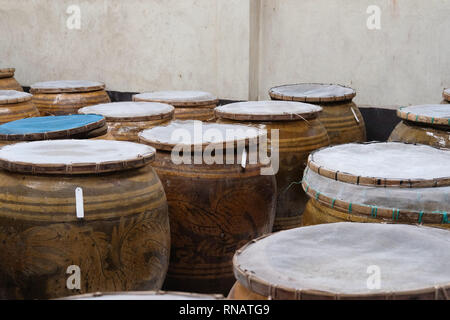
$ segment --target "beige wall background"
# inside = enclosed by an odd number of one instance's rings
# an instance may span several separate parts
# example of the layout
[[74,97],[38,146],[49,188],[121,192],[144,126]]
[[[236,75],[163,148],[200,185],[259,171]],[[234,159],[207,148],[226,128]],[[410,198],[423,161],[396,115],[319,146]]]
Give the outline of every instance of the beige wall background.
[[[37,81],[64,79],[87,79],[104,81],[110,91],[146,91],[172,89],[197,89],[210,91],[225,99],[268,99],[267,90],[272,86],[286,83],[307,82],[339,83],[354,87],[358,93],[356,101],[361,104],[378,105],[403,105],[436,102],[441,100],[442,89],[450,86],[450,0],[190,0],[91,0],[87,1],[65,0],[0,0],[0,67],[15,67],[17,80],[26,87]],[[370,15],[366,11],[371,4],[381,8],[381,30],[369,30],[366,23]],[[81,11],[81,28],[72,30],[65,26],[70,15],[66,11],[70,5],[78,5]]]

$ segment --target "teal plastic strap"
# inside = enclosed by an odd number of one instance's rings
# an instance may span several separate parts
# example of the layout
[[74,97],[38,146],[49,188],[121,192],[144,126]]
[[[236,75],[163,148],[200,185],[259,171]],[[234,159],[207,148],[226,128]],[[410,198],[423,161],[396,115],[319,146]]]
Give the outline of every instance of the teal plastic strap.
[[431,123],[434,124],[434,122],[435,118],[433,116],[432,119]]
[[378,210],[377,206],[371,206],[371,216],[376,218],[377,216],[377,210]]
[[352,213],[352,203],[349,203],[348,212],[348,213]]
[[442,224],[443,223],[447,224],[449,223],[448,220],[448,213],[446,212],[442,212],[443,216]]
[[331,208],[334,208],[335,203],[336,199],[334,198],[332,201]]
[[416,115],[416,120],[415,120],[417,123],[419,116],[420,115]]
[[422,222],[424,211],[420,211],[419,216],[419,218],[418,223],[421,224]]
[[394,220],[398,220],[400,211],[399,209],[393,209],[393,214],[392,219]]
[[320,195],[320,192],[316,192],[315,199],[318,200]]

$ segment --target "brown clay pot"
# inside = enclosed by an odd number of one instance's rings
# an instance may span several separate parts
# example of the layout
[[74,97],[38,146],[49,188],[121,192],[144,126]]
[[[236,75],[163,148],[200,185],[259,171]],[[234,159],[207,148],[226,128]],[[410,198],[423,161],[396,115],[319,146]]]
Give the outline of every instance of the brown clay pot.
[[214,120],[214,109],[217,105],[218,99],[210,93],[198,91],[162,91],[158,92],[146,93],[138,94],[133,96],[133,101],[148,102],[156,102],[169,104],[175,107],[175,111],[173,119],[180,120],[189,120],[210,121]]
[[[141,143],[153,145],[158,151],[153,165],[163,184],[168,199],[172,241],[170,265],[164,288],[164,290],[227,294],[233,285],[232,257],[236,250],[251,239],[270,232],[272,228],[275,215],[276,195],[276,182],[274,176],[261,175],[260,170],[264,165],[260,163],[248,164],[243,168],[240,163],[227,164],[223,158],[223,164],[218,163],[208,164],[200,159],[199,164],[194,164],[195,152],[189,158],[192,164],[185,163],[175,164],[171,157],[172,144],[167,142],[165,136],[176,128],[192,129],[192,121],[175,121],[165,127],[156,127],[140,134]],[[165,134],[151,136],[161,128],[165,128]],[[209,124],[221,129],[217,124]],[[235,159],[241,159],[238,154]]]
[[39,113],[32,101],[32,96],[27,93],[11,90],[2,90],[0,93],[0,124],[2,124],[20,119],[39,116]]
[[15,69],[13,68],[6,68],[4,69],[0,69],[0,90],[13,90],[23,92],[23,90],[22,86],[18,83],[14,77]]
[[[277,211],[273,231],[279,231],[297,227],[301,225],[303,211],[308,200],[299,183],[306,165],[308,155],[313,151],[329,145],[329,139],[326,130],[318,119],[320,108],[313,106],[316,110],[302,109],[305,104],[299,103],[288,103],[287,107],[284,102],[278,103],[274,101],[258,101],[225,105],[216,109],[217,123],[243,123],[257,126],[262,125],[266,126],[271,140],[271,130],[279,130],[279,169],[276,174],[277,186]],[[263,115],[252,114],[251,109],[260,109],[269,107],[269,112]],[[284,104],[287,110],[283,110],[284,114],[279,113]],[[240,106],[245,107],[244,111],[239,110]]]
[[77,114],[80,108],[87,106],[110,102],[110,99],[105,90],[105,86],[103,83],[86,81],[53,81],[51,82],[45,82],[37,83],[32,85],[30,91],[33,95],[33,102],[39,110],[42,115],[62,115]]
[[331,145],[343,144],[353,142],[362,142],[366,141],[366,132],[365,123],[361,113],[357,105],[351,100],[356,96],[356,92],[352,89],[347,87],[336,85],[314,84],[306,84],[302,84],[281,86],[270,89],[269,94],[273,100],[280,100],[304,102],[319,105],[323,108],[319,118],[327,130],[330,140]]
[[449,107],[442,105],[424,105],[422,106],[417,106],[405,107],[398,110],[397,114],[402,120],[396,127],[391,134],[388,141],[424,144],[439,148],[450,148],[450,120],[445,115],[446,111],[450,116],[450,105]]
[[[1,149],[0,166],[7,169],[0,172],[0,299],[45,299],[101,291],[159,290],[162,286],[168,265],[170,245],[170,238],[167,203],[162,185],[153,169],[149,164],[154,156],[154,149],[144,150],[142,145],[128,146],[128,142],[81,140],[57,140],[15,144]],[[48,165],[32,162],[37,153],[48,153],[48,159],[55,159],[57,153],[64,153],[68,157],[74,156],[73,163]],[[68,287],[69,266],[79,266],[80,289]],[[27,152],[28,158],[18,162],[5,160],[12,154],[24,146],[38,149]],[[81,188],[83,193],[84,219],[76,218],[77,209],[75,193],[76,188]],[[115,158],[111,154],[115,149],[118,153],[124,148],[129,150],[127,158]],[[98,160],[98,152],[107,155],[104,160]],[[84,158],[78,159],[77,153],[81,149]],[[99,161],[88,163],[91,156]]]
[[102,104],[83,108],[79,110],[79,114],[99,114],[104,116],[108,124],[109,134],[114,140],[138,142],[138,134],[142,131],[157,126],[165,124],[172,120],[174,113],[174,108],[168,104],[145,102],[118,102],[114,103]]

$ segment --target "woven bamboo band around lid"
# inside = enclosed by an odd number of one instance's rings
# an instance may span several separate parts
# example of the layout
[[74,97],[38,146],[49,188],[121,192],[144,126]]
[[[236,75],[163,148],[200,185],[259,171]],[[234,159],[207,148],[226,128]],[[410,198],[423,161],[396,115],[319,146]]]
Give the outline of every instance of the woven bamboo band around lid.
[[215,111],[217,117],[228,119],[248,121],[281,121],[306,120],[316,118],[323,109],[319,106],[298,102],[276,101],[251,101],[249,102],[241,102],[224,105],[216,108]]
[[103,140],[47,140],[45,141],[24,142],[6,146],[0,149],[0,167],[11,172],[16,172],[38,174],[58,174],[69,175],[113,172],[142,167],[154,160],[156,150],[148,146],[131,142]]
[[139,291],[135,292],[132,291],[128,292],[115,292],[103,293],[99,292],[90,294],[86,294],[59,299],[57,300],[221,300],[225,298],[221,295],[213,295],[178,292],[152,291]]
[[298,101],[303,102],[335,102],[351,100],[356,96],[356,92],[354,89],[340,85],[330,84],[300,83],[302,84],[296,84],[279,86],[269,89],[269,95],[274,99]]
[[0,78],[8,78],[13,77],[15,72],[15,68],[0,68]]
[[374,219],[381,222],[393,223],[417,224],[438,225],[442,227],[450,227],[449,221],[450,209],[450,186],[432,188],[428,187],[420,188],[388,188],[372,186],[365,186],[338,181],[334,179],[325,177],[307,168],[303,175],[302,186],[308,196],[321,205],[336,211],[342,212],[342,216],[352,216],[358,219]]
[[218,103],[218,98],[210,93],[201,91],[159,91],[155,92],[151,92],[138,94],[133,96],[133,101],[139,101],[158,102],[167,103],[177,107],[210,106]]
[[30,91],[32,93],[73,93],[77,92],[79,93],[84,92],[88,92],[97,91],[105,89],[105,84],[101,82],[92,81],[76,80],[61,80],[59,81],[55,81],[39,82],[32,85]]
[[310,155],[308,161],[308,167],[318,174],[334,180],[360,185],[387,187],[405,187],[410,188],[450,186],[450,150],[441,150],[429,146],[390,142],[387,143],[354,143],[330,147],[319,150]]
[[51,116],[27,118],[6,123],[0,126],[0,140],[7,141],[31,141],[53,139],[69,138],[74,135],[88,132],[105,126],[106,122],[104,117],[100,115],[66,115],[62,116]]
[[415,106],[403,107],[397,110],[397,116],[401,118],[409,121],[427,124],[445,126],[450,126],[450,105],[442,104],[429,104],[427,105],[419,105]]
[[446,89],[445,89],[443,93],[443,95],[444,99],[450,102],[450,88]]
[[103,116],[108,120],[113,121],[147,121],[161,119],[167,119],[172,118],[175,108],[168,104],[148,102],[115,102],[113,103],[101,104],[82,108],[78,112],[81,114],[99,114]]
[[[397,224],[344,223],[334,223],[304,227],[280,232],[253,241],[236,252],[233,261],[235,276],[241,284],[253,292],[275,299],[312,299],[323,298],[327,299],[374,298],[418,298],[424,295],[433,299],[448,299],[450,295],[450,275],[447,271],[450,266],[450,250],[442,250],[450,246],[450,232],[442,229]],[[368,286],[368,275],[378,270],[381,274],[380,286]]]
[[239,143],[247,143],[251,140],[258,139],[267,135],[266,130],[264,126],[259,127],[233,124],[225,124],[211,123],[189,120],[187,121],[173,121],[169,124],[164,126],[159,126],[145,130],[139,134],[140,142],[153,146],[158,150],[170,151],[176,146],[194,147],[199,146],[203,149],[209,146],[218,149],[228,148],[232,146],[233,148]]
[[32,95],[28,93],[12,90],[0,90],[0,104],[13,104],[22,102],[29,101],[32,99]]

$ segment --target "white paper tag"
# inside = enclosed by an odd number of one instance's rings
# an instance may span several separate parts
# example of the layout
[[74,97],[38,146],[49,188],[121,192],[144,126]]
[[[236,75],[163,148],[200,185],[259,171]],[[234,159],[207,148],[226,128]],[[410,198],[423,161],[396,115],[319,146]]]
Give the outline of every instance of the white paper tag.
[[78,219],[83,219],[84,217],[84,207],[83,192],[82,188],[78,187],[75,191],[76,203],[76,215]]
[[360,121],[357,116],[352,106],[351,109],[351,110],[354,116],[354,117],[358,124],[360,123]]
[[245,148],[244,149],[242,154],[241,165],[244,168],[246,168],[247,154],[247,152]]

